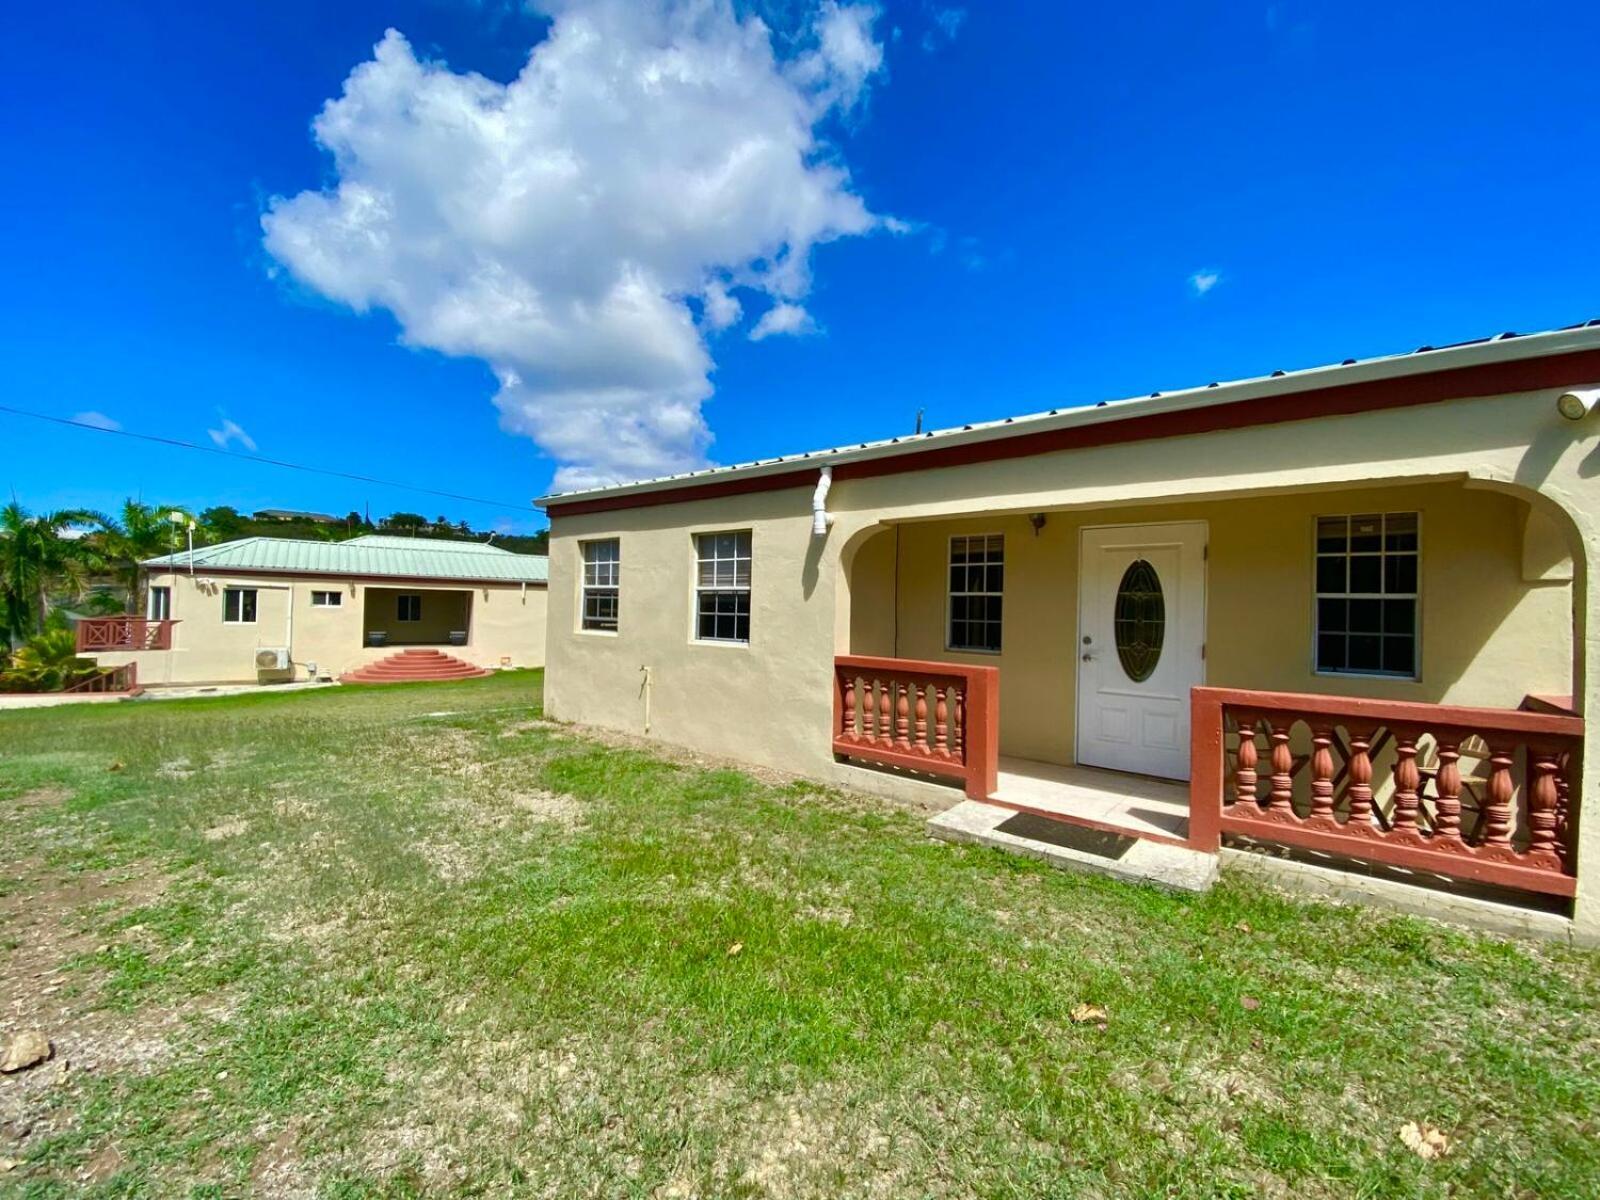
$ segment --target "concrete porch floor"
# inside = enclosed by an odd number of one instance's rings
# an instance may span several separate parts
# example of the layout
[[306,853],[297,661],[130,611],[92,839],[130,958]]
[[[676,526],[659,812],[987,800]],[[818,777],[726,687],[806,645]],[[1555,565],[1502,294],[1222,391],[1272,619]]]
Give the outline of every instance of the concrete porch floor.
[[999,763],[998,785],[991,801],[1007,808],[1167,842],[1182,843],[1188,834],[1189,795],[1188,784],[1090,767],[1060,765],[1002,756]]

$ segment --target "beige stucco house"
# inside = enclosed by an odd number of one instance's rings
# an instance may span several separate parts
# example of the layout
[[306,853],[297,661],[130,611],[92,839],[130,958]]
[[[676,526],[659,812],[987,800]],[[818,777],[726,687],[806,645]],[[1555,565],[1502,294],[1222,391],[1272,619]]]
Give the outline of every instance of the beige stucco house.
[[1591,580],[1600,552],[1600,324],[1593,324],[1187,389],[544,499],[552,523],[546,704],[550,713],[881,792],[947,785],[948,796],[1211,853],[1232,845],[1271,845],[1304,859],[1366,866],[1446,897],[1452,887],[1556,914],[1585,936],[1600,935],[1600,822],[1580,819],[1600,777],[1600,756],[1582,753],[1600,711],[1600,650]]
[[547,558],[510,552],[485,543],[372,535],[339,542],[253,537],[159,557],[142,564],[143,617],[86,618],[78,624],[78,649],[106,668],[135,662],[140,686],[349,678],[364,681],[398,677],[452,677],[489,669],[542,666],[544,660]]

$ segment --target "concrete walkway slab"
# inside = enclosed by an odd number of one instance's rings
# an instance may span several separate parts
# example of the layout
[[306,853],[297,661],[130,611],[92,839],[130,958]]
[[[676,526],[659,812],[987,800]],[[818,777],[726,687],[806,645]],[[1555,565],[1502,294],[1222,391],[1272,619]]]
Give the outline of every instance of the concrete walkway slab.
[[927,827],[932,837],[950,842],[983,845],[1033,857],[1064,869],[1085,870],[1133,882],[1144,883],[1186,892],[1205,892],[1215,883],[1219,869],[1216,856],[1162,842],[1121,835],[1015,811],[967,799],[930,820]]

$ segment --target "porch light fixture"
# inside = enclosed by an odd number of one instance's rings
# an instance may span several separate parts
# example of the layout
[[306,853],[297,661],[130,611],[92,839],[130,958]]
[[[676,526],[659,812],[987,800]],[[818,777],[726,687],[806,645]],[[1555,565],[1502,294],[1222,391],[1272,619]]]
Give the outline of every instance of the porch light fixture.
[[1572,421],[1582,420],[1600,401],[1600,388],[1588,388],[1565,391],[1557,399],[1557,409],[1561,416]]
[[1047,523],[1047,516],[1043,513],[1033,513],[1028,516],[1029,523],[1032,527],[1034,535],[1038,536]]

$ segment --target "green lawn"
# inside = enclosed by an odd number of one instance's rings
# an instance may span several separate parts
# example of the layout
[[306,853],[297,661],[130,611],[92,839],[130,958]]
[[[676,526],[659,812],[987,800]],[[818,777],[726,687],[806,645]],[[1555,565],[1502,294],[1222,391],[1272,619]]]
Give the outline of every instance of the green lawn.
[[[1228,882],[1203,898],[1182,898],[925,839],[921,814],[803,784],[773,783],[588,739],[540,719],[537,672],[462,683],[0,713],[4,950],[0,1025],[50,1032],[57,1060],[0,1082],[1,1191],[16,1195],[641,1196],[1592,1197],[1600,1194],[1600,956],[1466,935],[1414,920],[1309,904]],[[1443,1129],[1450,1152],[1425,1162],[1398,1135],[1407,1121]],[[1104,1006],[1105,1020],[1072,1020],[1082,1004]]]

